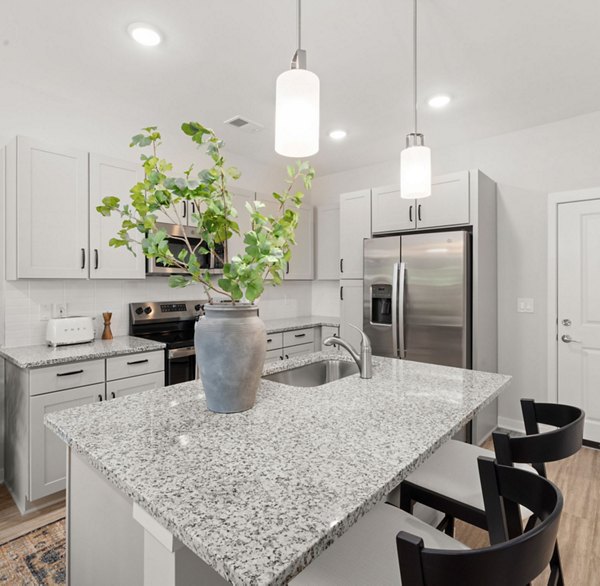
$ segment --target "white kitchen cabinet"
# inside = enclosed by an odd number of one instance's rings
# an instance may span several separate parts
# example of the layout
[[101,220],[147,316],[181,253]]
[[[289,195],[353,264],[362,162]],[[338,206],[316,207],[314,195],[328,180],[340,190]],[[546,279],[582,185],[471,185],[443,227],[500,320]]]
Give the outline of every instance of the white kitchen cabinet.
[[104,217],[96,211],[96,207],[102,204],[102,198],[109,196],[116,196],[122,201],[128,201],[130,189],[139,181],[138,164],[129,163],[95,154],[90,154],[89,164],[90,182],[89,190],[90,208],[90,279],[145,279],[145,259],[139,245],[134,244],[135,256],[124,247],[114,248],[109,246],[110,239],[115,237],[121,226],[122,219],[119,214],[113,214],[109,217]]
[[165,386],[165,376],[164,371],[153,373],[107,382],[106,387],[106,400],[119,398],[125,396],[159,388]]
[[316,208],[316,278],[319,280],[338,280],[340,277],[340,209],[339,205],[331,205],[329,206],[320,206]]
[[312,280],[314,276],[314,265],[313,210],[312,206],[303,205],[298,211],[298,224],[295,235],[296,245],[292,247],[291,252],[292,256],[287,268],[285,276],[285,280]]
[[340,271],[342,279],[363,279],[363,239],[371,237],[371,190],[363,190],[340,195]]
[[372,189],[372,230],[374,234],[408,230],[414,229],[417,224],[416,203],[414,199],[402,199],[399,185],[385,186]]
[[340,337],[344,340],[350,343],[358,350],[360,346],[361,338],[360,334],[350,326],[353,325],[362,330],[363,326],[363,280],[341,280],[340,285],[341,315],[340,322]]
[[16,172],[7,168],[7,226],[12,223],[17,227],[8,232],[9,237],[14,235],[14,242],[8,244],[7,256],[14,254],[15,258],[7,262],[7,278],[87,278],[89,265],[88,242],[88,158],[87,152],[46,145],[26,137],[18,137],[7,148],[7,167],[15,164]]
[[30,400],[30,447],[29,500],[37,500],[66,488],[66,451],[64,442],[53,432],[44,425],[44,416],[48,413],[104,400],[105,383],[91,385],[33,396]]
[[421,229],[470,224],[470,204],[469,171],[464,171],[433,178],[432,183],[432,192],[430,197],[416,200],[417,220],[417,228]]
[[283,348],[281,348],[277,349],[267,350],[266,354],[265,363],[269,363],[283,360]]
[[229,261],[235,256],[243,253],[245,248],[243,240],[244,234],[250,230],[252,226],[250,214],[246,208],[246,203],[250,203],[254,201],[255,197],[255,193],[251,191],[240,189],[236,189],[231,191],[232,204],[238,214],[237,220],[240,230],[240,235],[234,234],[229,240],[227,244],[227,256]]
[[288,359],[294,356],[297,356],[307,354],[314,352],[314,343],[306,343],[302,344],[284,348],[284,358]]
[[125,378],[134,377],[155,372],[164,371],[165,354],[162,350],[153,351],[117,356],[106,359],[106,380],[110,381]]

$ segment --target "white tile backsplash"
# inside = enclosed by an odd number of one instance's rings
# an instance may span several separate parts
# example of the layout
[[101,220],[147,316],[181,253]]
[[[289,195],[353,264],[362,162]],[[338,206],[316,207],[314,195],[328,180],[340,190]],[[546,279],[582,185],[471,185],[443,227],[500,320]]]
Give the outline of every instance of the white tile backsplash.
[[[5,345],[9,347],[40,344],[45,342],[46,321],[40,321],[40,304],[66,303],[68,316],[83,315],[94,317],[96,334],[99,338],[103,329],[102,312],[112,311],[111,329],[114,335],[126,335],[129,330],[129,303],[153,300],[175,301],[189,299],[205,299],[204,291],[200,286],[194,285],[181,289],[170,288],[166,278],[149,278],[144,280],[53,280],[49,279],[9,281],[5,282],[5,331]],[[312,283],[308,281],[285,282],[279,287],[267,286],[259,304],[261,317],[265,319],[280,319],[288,317],[307,316],[312,313]]]

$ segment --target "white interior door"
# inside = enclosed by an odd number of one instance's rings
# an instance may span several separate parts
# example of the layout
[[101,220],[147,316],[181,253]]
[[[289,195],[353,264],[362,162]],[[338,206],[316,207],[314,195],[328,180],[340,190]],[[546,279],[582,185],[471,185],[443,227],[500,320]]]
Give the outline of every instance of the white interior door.
[[558,402],[580,406],[586,413],[585,438],[600,443],[600,199],[559,204],[558,211]]
[[[109,217],[103,217],[96,210],[96,206],[101,205],[103,197],[116,196],[122,201],[128,201],[130,190],[138,180],[139,176],[137,164],[117,160],[91,153],[90,161],[90,277],[94,279],[145,279],[145,259],[140,246],[134,243],[135,257],[130,251],[123,247],[113,248],[109,246],[110,239],[116,236],[121,227],[122,219],[119,214],[114,213]],[[136,232],[134,238],[141,239],[142,235]]]

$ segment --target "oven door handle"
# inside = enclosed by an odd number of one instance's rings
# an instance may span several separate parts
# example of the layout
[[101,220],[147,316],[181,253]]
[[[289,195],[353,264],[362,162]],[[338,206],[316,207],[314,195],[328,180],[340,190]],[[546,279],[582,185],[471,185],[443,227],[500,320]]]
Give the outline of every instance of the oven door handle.
[[190,347],[188,348],[183,348],[173,349],[168,351],[168,360],[172,359],[192,356],[195,355],[195,347]]

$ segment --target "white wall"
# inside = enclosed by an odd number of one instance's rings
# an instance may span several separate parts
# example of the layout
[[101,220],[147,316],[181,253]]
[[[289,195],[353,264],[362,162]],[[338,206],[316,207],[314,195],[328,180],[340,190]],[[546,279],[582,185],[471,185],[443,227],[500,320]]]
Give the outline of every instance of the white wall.
[[[541,400],[547,399],[546,358],[547,232],[547,194],[555,191],[570,190],[600,185],[600,112],[591,114],[506,134],[467,144],[432,151],[433,172],[437,175],[470,168],[479,168],[498,183],[499,344],[499,370],[514,377],[511,389],[500,400],[501,425],[521,420],[518,397],[531,397]],[[320,205],[336,201],[339,193],[398,182],[398,160],[317,178],[313,185],[313,204]],[[340,308],[336,301],[337,289],[334,284],[315,284],[312,304],[330,304]],[[532,297],[535,301],[535,314],[516,314],[516,297]]]

